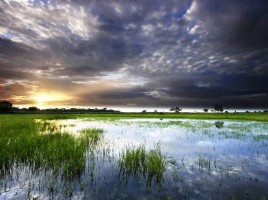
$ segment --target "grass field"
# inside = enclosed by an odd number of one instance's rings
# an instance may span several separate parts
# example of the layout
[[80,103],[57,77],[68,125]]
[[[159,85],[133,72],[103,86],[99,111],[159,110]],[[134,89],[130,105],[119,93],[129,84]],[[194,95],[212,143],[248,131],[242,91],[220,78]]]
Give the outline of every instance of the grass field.
[[36,119],[64,119],[87,118],[94,118],[111,119],[109,120],[124,118],[158,118],[162,119],[166,118],[179,119],[203,119],[214,120],[218,119],[219,120],[221,119],[240,120],[259,121],[268,122],[268,113],[118,113],[112,114],[106,113],[108,114],[2,114],[1,113],[0,118],[21,118],[21,117],[25,119],[27,118]]

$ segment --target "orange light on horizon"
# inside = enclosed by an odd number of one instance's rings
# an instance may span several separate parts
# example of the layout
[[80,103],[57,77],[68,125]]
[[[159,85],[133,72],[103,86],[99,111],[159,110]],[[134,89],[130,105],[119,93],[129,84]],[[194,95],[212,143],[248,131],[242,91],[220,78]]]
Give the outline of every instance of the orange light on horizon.
[[65,101],[69,99],[67,96],[59,93],[40,93],[38,94],[37,94],[32,97],[36,103],[38,108],[42,109],[43,108],[47,106],[48,105],[53,105],[63,101]]

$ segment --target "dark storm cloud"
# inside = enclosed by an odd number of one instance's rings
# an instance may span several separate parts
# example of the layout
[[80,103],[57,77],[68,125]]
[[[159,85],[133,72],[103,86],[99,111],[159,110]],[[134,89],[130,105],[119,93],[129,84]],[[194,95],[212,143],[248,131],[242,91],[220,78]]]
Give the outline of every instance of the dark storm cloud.
[[121,88],[111,87],[113,88],[109,88],[109,90],[99,91],[82,95],[82,97],[80,101],[85,104],[92,103],[90,104],[99,105],[119,105],[117,104],[124,105],[140,105],[141,103],[144,105],[146,97],[145,93],[144,95],[145,89],[140,87],[126,88]]
[[133,87],[135,88],[116,89],[112,91],[106,91],[105,93],[101,93],[96,95],[100,101],[100,99],[109,99],[120,100],[118,99],[127,100],[132,100],[140,98],[143,98],[147,95],[143,94],[147,91],[146,90],[145,88],[137,87]]
[[247,0],[243,1],[239,0],[230,1],[210,0],[204,0],[200,5],[198,9],[197,14],[201,21],[206,21],[206,26],[211,33],[215,33],[215,39],[219,39],[223,41],[227,41],[229,45],[238,45],[244,48],[257,48],[262,47],[267,48],[268,43],[267,39],[268,29],[268,12],[267,14],[268,6],[267,1],[263,0],[259,0],[255,1],[251,0]]
[[[28,70],[30,71],[39,69],[43,66],[41,65],[46,65],[46,61],[50,60],[49,57],[49,53],[40,51],[40,50],[25,44],[22,44],[3,38],[0,37],[0,63],[1,67],[0,70],[1,74],[5,73],[1,71],[7,71],[12,70],[15,72],[13,73],[18,72],[18,76],[20,76],[19,72],[20,73],[22,74],[26,71],[23,70]],[[44,57],[46,57],[46,60],[43,60]],[[28,73],[31,74],[32,72]]]
[[[41,90],[53,90],[61,91],[70,96],[76,96],[76,104],[85,104],[96,103],[109,105],[124,104],[149,105],[158,105],[207,106],[219,102],[229,106],[253,106],[267,107],[268,85],[268,13],[268,4],[266,0],[235,0],[231,1],[211,0],[138,1],[98,1],[76,0],[68,1],[60,0],[52,1],[44,0],[27,1],[29,0],[12,1],[2,0],[0,4],[0,78],[6,81],[34,81]],[[2,93],[1,98],[6,98],[12,94]]]

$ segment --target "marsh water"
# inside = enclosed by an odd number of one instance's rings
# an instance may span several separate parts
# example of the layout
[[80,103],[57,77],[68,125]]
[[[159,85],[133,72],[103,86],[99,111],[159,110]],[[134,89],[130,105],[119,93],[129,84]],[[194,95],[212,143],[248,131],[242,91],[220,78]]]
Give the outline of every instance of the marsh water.
[[[85,152],[85,169],[78,177],[65,178],[52,170],[41,170],[33,171],[31,167],[24,164],[14,164],[9,174],[1,174],[0,185],[0,200],[7,199],[268,199],[268,123],[262,122],[231,121],[171,119],[130,119],[110,120],[88,119],[72,119],[68,120],[52,120],[61,130],[77,137],[82,130],[92,128],[103,129],[103,135],[92,147]],[[158,148],[165,160],[164,173],[148,177],[145,171],[139,172],[139,167],[134,170],[124,170],[122,163],[122,158],[126,150],[136,149],[142,146],[148,152]]]

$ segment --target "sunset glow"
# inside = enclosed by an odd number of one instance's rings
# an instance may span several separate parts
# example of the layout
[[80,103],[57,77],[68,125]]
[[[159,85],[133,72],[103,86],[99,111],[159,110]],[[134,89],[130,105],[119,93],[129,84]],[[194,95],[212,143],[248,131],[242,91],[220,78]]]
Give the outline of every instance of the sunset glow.
[[77,1],[23,0],[0,0],[0,100],[10,100],[15,106],[34,105],[41,107],[48,106],[114,106],[121,107],[132,105],[139,107],[162,107],[169,108],[176,105],[186,108],[197,108],[212,107],[216,104],[221,104],[231,109],[247,109],[258,108],[263,109],[268,107],[268,45],[267,0],[237,1],[209,0],[204,1],[192,0],[160,1],[131,1],[127,0],[95,1],[81,0]]
[[42,109],[48,107],[59,104],[59,102],[67,101],[68,99],[69,98],[64,95],[55,93],[41,93],[34,96],[33,97],[34,101],[35,99],[36,104],[35,104],[38,108]]

